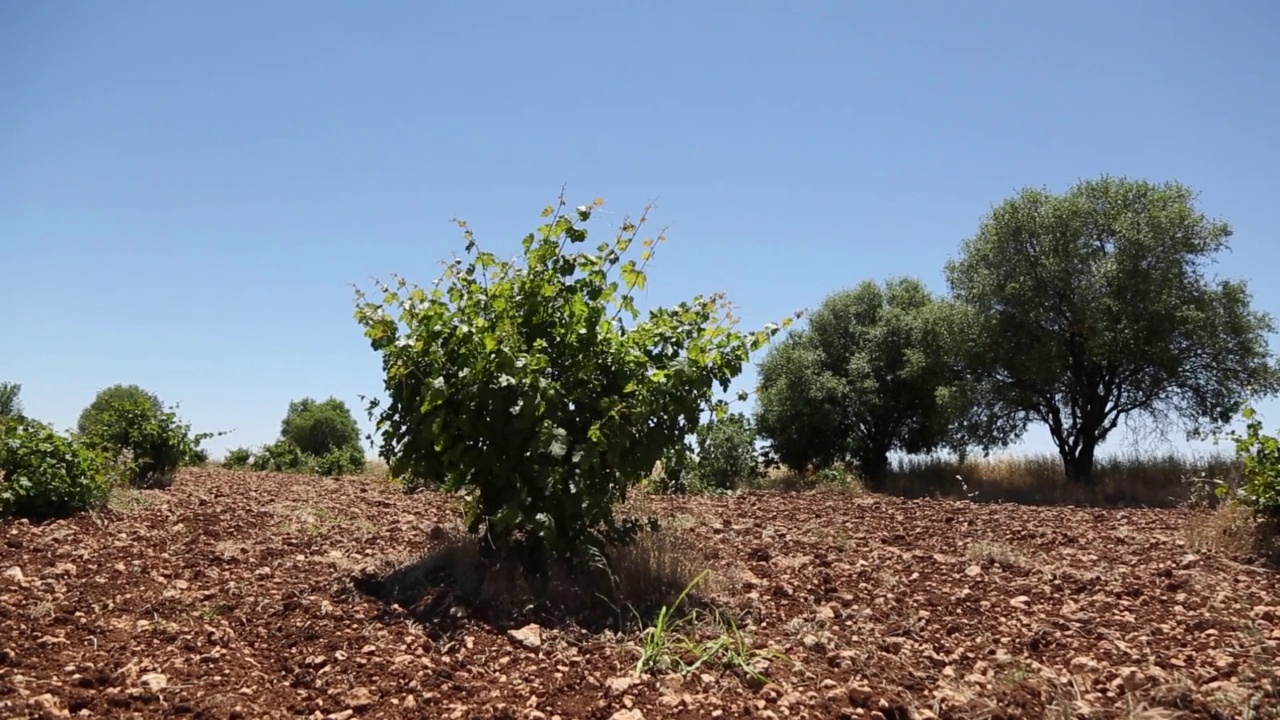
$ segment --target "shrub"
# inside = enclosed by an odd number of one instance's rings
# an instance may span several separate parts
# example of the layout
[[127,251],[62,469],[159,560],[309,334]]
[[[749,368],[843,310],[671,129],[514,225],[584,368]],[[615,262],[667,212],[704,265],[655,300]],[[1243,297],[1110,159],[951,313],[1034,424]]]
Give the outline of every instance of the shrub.
[[[381,454],[398,478],[441,478],[445,489],[463,492],[467,530],[487,535],[486,552],[518,551],[525,562],[536,566],[553,556],[572,563],[582,552],[631,539],[638,525],[617,522],[612,511],[670,448],[696,429],[718,383],[725,390],[755,349],[763,347],[778,327],[747,334],[738,332],[723,296],[699,297],[671,308],[655,308],[641,321],[632,295],[646,287],[645,268],[662,236],[644,242],[640,262],[622,259],[646,221],[623,221],[615,238],[586,252],[587,222],[602,200],[566,214],[564,198],[543,210],[547,223],[523,239],[523,266],[479,249],[466,223],[461,221],[468,260],[456,257],[433,287],[423,290],[396,276],[394,287],[378,281],[381,302],[370,301],[357,289],[356,318],[383,363],[387,406],[375,399],[368,407],[381,438]],[[723,401],[713,404],[723,414]]]
[[154,395],[136,386],[117,385],[103,390],[81,414],[78,425],[80,439],[87,445],[113,459],[124,457],[130,468],[129,480],[132,485],[140,487],[168,484],[177,468],[199,462],[203,453],[198,444],[214,434],[203,434],[192,437],[189,426],[179,421],[175,413],[165,408]]
[[281,425],[281,438],[294,444],[305,454],[317,457],[325,456],[334,451],[360,449],[359,428],[346,404],[337,398],[331,397],[322,402],[307,398],[290,402],[286,416]]
[[0,512],[38,520],[66,516],[76,512],[100,508],[108,498],[109,486],[105,476],[102,457],[83,444],[55,432],[50,426],[32,419],[20,418],[5,422],[5,431],[0,436]]
[[[1243,414],[1246,421],[1246,431],[1244,435],[1233,433],[1231,437],[1243,466],[1243,484],[1237,491],[1237,501],[1252,509],[1256,514],[1272,519],[1280,519],[1280,439],[1262,433],[1262,423],[1253,407],[1246,406]],[[1219,485],[1219,491],[1225,493],[1226,485]]]
[[244,469],[249,467],[254,457],[250,449],[243,447],[237,447],[228,451],[223,460],[222,465],[228,469]]
[[694,474],[690,470],[696,462],[688,446],[684,441],[667,448],[663,454],[659,466],[655,466],[656,471],[650,475],[646,482],[647,491],[663,494],[680,494],[697,490]]
[[306,472],[308,468],[308,458],[296,444],[286,440],[281,440],[263,447],[252,457],[252,469],[258,471],[291,472]]
[[357,474],[365,471],[366,459],[361,447],[351,447],[337,448],[323,455],[312,457],[310,461],[310,471],[318,475],[339,476]]
[[693,468],[697,484],[707,489],[724,490],[733,490],[743,483],[751,483],[762,477],[762,469],[755,443],[756,437],[751,421],[742,413],[731,413],[720,419],[714,419],[698,428],[696,435],[697,451],[696,461]]

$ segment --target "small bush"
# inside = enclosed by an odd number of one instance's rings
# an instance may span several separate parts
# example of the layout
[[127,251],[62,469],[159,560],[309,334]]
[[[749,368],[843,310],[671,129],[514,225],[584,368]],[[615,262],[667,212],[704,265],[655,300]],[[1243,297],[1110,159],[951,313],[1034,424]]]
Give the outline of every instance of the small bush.
[[257,471],[312,474],[334,476],[358,474],[364,472],[366,461],[362,449],[358,447],[337,448],[321,456],[312,456],[290,441],[283,439],[262,447],[256,454],[242,448],[231,451],[223,463],[224,467],[235,469],[247,467]]
[[306,472],[308,467],[308,458],[297,445],[286,440],[280,440],[274,443],[263,446],[253,457],[251,464],[253,470],[260,471],[287,472]]
[[[1237,500],[1254,511],[1258,515],[1273,519],[1280,519],[1280,439],[1263,434],[1261,421],[1252,407],[1246,407],[1243,414],[1246,421],[1246,431],[1244,435],[1232,434],[1237,454],[1243,465],[1243,484],[1237,491]],[[1225,486],[1220,486],[1220,491],[1225,493]]]
[[681,494],[696,490],[693,474],[690,470],[695,461],[688,445],[682,442],[669,447],[663,454],[660,462],[644,483],[644,490],[661,494]]
[[[765,346],[779,326],[754,333],[736,332],[730,306],[721,295],[699,296],[670,308],[652,308],[642,320],[634,297],[646,287],[646,267],[663,237],[635,242],[645,219],[621,222],[614,238],[592,245],[584,226],[603,200],[568,211],[564,200],[543,210],[546,223],[523,239],[523,261],[508,262],[480,249],[463,222],[466,257],[453,261],[433,286],[421,289],[398,277],[393,285],[379,282],[377,301],[358,293],[356,317],[373,349],[381,355],[388,401],[369,404],[382,441],[381,454],[397,477],[439,478],[446,490],[463,492],[467,526],[494,552],[516,549],[531,569],[554,557],[569,559],[634,538],[637,527],[616,521],[613,510],[673,446],[695,431],[718,386],[725,391],[755,350]],[[644,248],[638,261],[622,259],[634,244]]]
[[720,419],[714,419],[700,426],[696,432],[697,454],[693,469],[696,484],[711,490],[734,490],[742,484],[752,484],[761,477],[763,473],[758,451],[755,445],[756,435],[751,421],[742,413],[731,413]]
[[27,418],[6,420],[0,437],[0,513],[40,520],[70,515],[77,512],[99,508],[106,502],[110,490],[102,457],[84,444],[59,434],[46,424]]
[[228,451],[222,462],[223,467],[230,469],[244,469],[249,468],[254,458],[252,451],[244,447],[238,447]]
[[309,397],[291,402],[281,426],[281,438],[296,445],[303,453],[319,458],[336,451],[348,451],[360,448],[359,428],[346,403],[336,398],[331,397],[321,403]]
[[166,486],[178,468],[200,462],[203,453],[198,444],[212,434],[192,437],[189,426],[180,422],[175,413],[165,408],[154,395],[136,386],[117,385],[102,391],[82,413],[78,423],[80,439],[88,446],[113,459],[124,458],[131,466],[130,483],[136,487]]
[[319,475],[338,476],[358,474],[364,471],[367,462],[361,447],[354,447],[336,448],[323,455],[311,458],[310,467],[312,472]]

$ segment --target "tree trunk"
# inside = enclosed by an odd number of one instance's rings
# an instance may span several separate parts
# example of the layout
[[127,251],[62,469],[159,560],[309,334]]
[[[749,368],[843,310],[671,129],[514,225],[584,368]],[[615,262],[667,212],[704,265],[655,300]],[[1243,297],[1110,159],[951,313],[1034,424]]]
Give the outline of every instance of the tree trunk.
[[1085,485],[1093,485],[1093,472],[1097,440],[1090,437],[1081,440],[1079,447],[1075,448],[1060,447],[1059,452],[1064,464],[1065,475],[1069,481]]
[[864,483],[869,491],[883,491],[887,484],[889,467],[888,452],[871,452],[859,459],[859,469]]

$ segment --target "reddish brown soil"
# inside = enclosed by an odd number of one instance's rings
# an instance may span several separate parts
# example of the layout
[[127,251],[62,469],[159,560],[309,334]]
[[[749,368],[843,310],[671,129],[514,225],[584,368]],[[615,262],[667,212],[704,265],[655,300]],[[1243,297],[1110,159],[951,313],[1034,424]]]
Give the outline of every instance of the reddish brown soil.
[[0,528],[0,717],[238,717],[647,718],[1192,717],[1280,717],[1280,597],[1277,574],[1187,552],[1186,525],[1205,521],[1193,512],[1040,508],[813,493],[652,499],[701,550],[701,562],[722,578],[711,600],[739,618],[755,648],[771,647],[787,655],[768,664],[769,685],[709,667],[687,675],[632,679],[636,634],[593,633],[548,623],[534,648],[456,608],[437,608],[448,624],[361,593],[357,579],[367,568],[409,563],[439,543],[456,518],[450,499],[431,494],[404,495],[373,479],[331,479],[200,470],[185,472],[170,489],[139,492],[133,506],[38,526],[8,520]]

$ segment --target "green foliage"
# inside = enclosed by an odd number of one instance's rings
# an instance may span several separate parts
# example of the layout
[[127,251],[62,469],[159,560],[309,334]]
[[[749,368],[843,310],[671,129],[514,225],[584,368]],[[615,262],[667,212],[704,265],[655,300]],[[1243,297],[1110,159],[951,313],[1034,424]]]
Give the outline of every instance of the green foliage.
[[358,426],[346,403],[334,397],[321,402],[308,397],[291,402],[281,426],[281,438],[294,444],[306,454],[317,457],[325,456],[336,451],[346,451],[349,457],[352,447],[359,451],[360,443]]
[[1227,223],[1209,219],[1196,208],[1194,191],[1174,181],[1160,184],[1106,176],[1076,184],[1060,195],[1029,187],[994,208],[973,237],[964,242],[960,258],[947,263],[946,277],[955,298],[972,311],[975,324],[969,345],[969,370],[983,383],[1006,419],[1023,427],[1032,420],[1047,424],[1069,478],[1090,482],[1096,449],[1127,416],[1165,425],[1181,422],[1190,436],[1203,435],[1229,422],[1246,400],[1271,394],[1280,388],[1280,373],[1267,347],[1267,334],[1275,328],[1271,316],[1250,308],[1250,295],[1244,282],[1206,277],[1205,268],[1226,245],[1232,231]]
[[207,460],[207,455],[200,447],[200,442],[216,434],[204,433],[192,436],[189,425],[181,422],[173,411],[165,408],[156,396],[136,386],[118,385],[102,390],[81,415],[78,424],[78,438],[88,446],[112,459],[122,458],[129,468],[129,482],[137,488],[167,484],[178,468]]
[[100,508],[107,500],[109,489],[101,456],[80,442],[57,433],[49,426],[33,419],[18,418],[6,421],[0,437],[0,514],[13,515],[38,520],[67,516],[76,512]]
[[310,464],[311,472],[318,475],[339,476],[362,473],[366,465],[366,459],[363,451],[358,445],[354,447],[341,447],[319,456],[312,456]]
[[721,418],[712,420],[701,425],[696,432],[697,456],[692,468],[694,484],[702,488],[717,490],[734,490],[741,484],[750,484],[762,477],[763,471],[755,444],[756,437],[753,425],[743,413],[731,413]]
[[320,456],[308,454],[291,441],[282,439],[261,448],[255,453],[243,448],[230,451],[223,463],[224,467],[235,469],[248,467],[256,471],[262,471],[339,476],[357,474],[364,471],[366,463],[363,451],[359,446],[334,449]]
[[[1233,432],[1230,437],[1234,441],[1237,457],[1242,461],[1244,480],[1236,499],[1252,509],[1257,514],[1280,519],[1280,439],[1263,434],[1261,421],[1252,407],[1246,406],[1243,412],[1246,423],[1246,433],[1242,435]],[[1227,489],[1225,485],[1219,485],[1217,489],[1219,496],[1225,495]]]
[[254,456],[253,452],[249,448],[243,447],[237,447],[228,451],[223,460],[222,465],[228,469],[244,469],[249,468]]
[[696,462],[686,441],[667,447],[662,456],[660,462],[660,472],[653,473],[644,481],[646,491],[662,494],[681,494],[697,490],[696,479],[691,469]]
[[0,420],[22,417],[23,409],[20,397],[21,385],[17,383],[9,382],[0,382]]
[[77,433],[81,435],[90,435],[100,432],[103,427],[110,424],[106,416],[110,414],[116,406],[133,406],[145,404],[149,405],[157,412],[163,411],[163,405],[157,396],[134,384],[117,384],[99,391],[92,402],[82,412],[77,421]]
[[281,438],[275,442],[261,447],[256,453],[244,447],[229,451],[222,465],[228,468],[250,468],[256,471],[264,471],[342,476],[364,472],[366,463],[357,425],[345,403],[332,397],[322,402],[307,398],[291,402],[281,426]]
[[854,487],[857,483],[857,477],[846,469],[839,466],[827,466],[815,472],[808,480],[811,485],[819,486]]
[[965,373],[959,349],[964,341],[965,315],[961,309],[932,295],[917,279],[899,278],[880,284],[868,281],[828,296],[810,318],[807,328],[795,331],[769,351],[760,365],[756,427],[775,459],[795,471],[855,460],[868,482],[882,482],[888,473],[890,452],[924,453],[943,447],[959,450],[974,444],[990,449],[1005,441],[994,425],[982,422],[986,409]]
[[258,452],[253,455],[251,462],[252,469],[256,471],[288,472],[301,473],[307,472],[309,468],[309,458],[297,445],[287,440],[282,439],[262,447]]
[[735,322],[722,295],[700,296],[671,308],[655,308],[640,322],[633,294],[646,288],[645,269],[663,235],[644,241],[639,261],[623,258],[646,221],[623,221],[614,238],[588,251],[586,223],[603,200],[567,213],[564,199],[543,211],[548,222],[523,239],[523,265],[479,249],[468,226],[461,221],[468,259],[455,258],[432,288],[422,289],[396,276],[394,285],[376,284],[383,297],[374,302],[357,290],[356,318],[383,363],[387,406],[374,399],[367,408],[381,438],[381,454],[398,478],[439,478],[445,489],[463,492],[467,529],[488,535],[486,548],[520,550],[531,564],[553,555],[572,561],[578,551],[630,538],[635,527],[615,520],[612,510],[669,449],[695,430],[717,384],[725,391],[755,350],[765,345],[776,328],[745,334],[731,329]]

